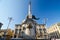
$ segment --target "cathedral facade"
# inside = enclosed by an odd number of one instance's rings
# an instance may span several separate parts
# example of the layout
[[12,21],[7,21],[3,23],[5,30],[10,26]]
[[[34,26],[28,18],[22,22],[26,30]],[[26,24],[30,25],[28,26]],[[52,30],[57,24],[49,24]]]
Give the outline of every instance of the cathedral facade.
[[26,18],[26,20],[25,18],[21,24],[15,24],[15,29],[14,34],[15,32],[15,38],[19,38],[32,39],[47,39],[48,38],[47,34],[46,25],[44,24],[39,24],[33,19],[36,19],[35,16],[32,15],[31,10],[31,2],[30,0],[28,7],[28,14]]

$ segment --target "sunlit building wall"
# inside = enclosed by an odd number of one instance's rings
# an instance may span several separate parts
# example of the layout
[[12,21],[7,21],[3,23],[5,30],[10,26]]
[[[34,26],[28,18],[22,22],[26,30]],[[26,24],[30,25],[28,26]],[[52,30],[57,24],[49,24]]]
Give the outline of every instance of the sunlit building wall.
[[48,34],[49,38],[60,38],[60,23],[55,23],[57,24],[54,24],[47,29]]

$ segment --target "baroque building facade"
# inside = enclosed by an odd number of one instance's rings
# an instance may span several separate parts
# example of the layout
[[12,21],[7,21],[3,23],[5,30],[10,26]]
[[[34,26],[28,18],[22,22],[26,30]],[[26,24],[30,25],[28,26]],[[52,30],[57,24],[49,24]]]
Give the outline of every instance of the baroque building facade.
[[51,25],[47,30],[48,34],[48,38],[58,38],[56,39],[60,38],[60,23],[58,23]]
[[33,17],[31,11],[31,2],[30,0],[28,7],[28,14],[26,18],[26,20],[25,18],[21,24],[15,24],[15,32],[14,30],[15,34],[14,37],[16,38],[20,38],[33,39],[47,39],[48,38],[47,34],[46,25],[44,24],[39,24],[31,17]]

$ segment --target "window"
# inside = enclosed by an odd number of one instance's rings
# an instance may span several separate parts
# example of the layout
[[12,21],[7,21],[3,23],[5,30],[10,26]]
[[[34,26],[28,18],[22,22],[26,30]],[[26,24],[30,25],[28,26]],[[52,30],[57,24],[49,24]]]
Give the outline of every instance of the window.
[[41,39],[43,36],[44,35],[40,35]]
[[21,31],[21,29],[18,30]]
[[18,32],[18,29],[15,29],[15,34],[19,33]]
[[42,29],[38,29],[41,31],[42,31]]
[[47,35],[44,35],[45,38],[47,38]]
[[43,29],[44,33],[46,33],[46,29],[45,28]]
[[14,35],[14,38],[16,38],[16,35]]
[[39,34],[38,39],[40,36]]
[[23,31],[24,30],[27,28],[23,27]]
[[42,33],[42,29],[39,29],[40,33],[41,35]]
[[19,29],[19,35],[21,33],[21,29]]
[[43,30],[46,31],[45,27]]

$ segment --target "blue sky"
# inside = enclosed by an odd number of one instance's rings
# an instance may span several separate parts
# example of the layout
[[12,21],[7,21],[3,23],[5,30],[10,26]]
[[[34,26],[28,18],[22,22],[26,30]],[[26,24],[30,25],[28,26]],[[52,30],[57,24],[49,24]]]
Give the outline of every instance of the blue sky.
[[[28,4],[29,0],[0,0],[0,22],[4,23],[3,24],[2,29],[6,29],[8,25],[8,20],[9,22],[8,17],[12,17],[13,19],[9,27],[9,28],[14,29],[16,23],[17,24],[21,24],[22,20],[26,18],[26,16],[28,13],[27,14],[28,10]],[[60,22],[60,0],[31,0],[32,4],[31,8],[32,6],[31,11],[32,9],[32,14],[36,15],[35,16],[40,18],[40,20],[37,20],[37,23],[43,23],[43,21],[44,17],[48,19],[46,25],[47,23],[47,27],[48,27],[53,24],[59,22]]]

